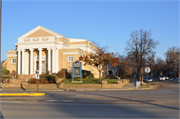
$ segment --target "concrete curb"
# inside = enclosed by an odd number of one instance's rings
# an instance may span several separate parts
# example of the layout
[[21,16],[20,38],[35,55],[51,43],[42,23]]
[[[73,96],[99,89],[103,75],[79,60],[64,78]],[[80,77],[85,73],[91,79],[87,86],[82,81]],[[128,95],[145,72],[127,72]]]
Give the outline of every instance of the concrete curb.
[[[91,89],[85,89],[81,88],[83,89],[79,88],[69,88],[55,89],[39,89],[39,91],[123,91],[127,90],[125,91],[132,90],[150,90],[158,88],[156,87],[151,86],[153,87],[149,88],[138,88],[140,89],[133,88],[121,89],[123,88],[116,89],[118,88],[112,89],[114,88],[105,88]],[[17,89],[19,90],[15,89],[2,89],[2,91],[24,91],[21,89]],[[37,91],[37,89],[26,89],[28,90],[24,90],[27,91]]]
[[1,93],[0,96],[45,96],[45,93]]

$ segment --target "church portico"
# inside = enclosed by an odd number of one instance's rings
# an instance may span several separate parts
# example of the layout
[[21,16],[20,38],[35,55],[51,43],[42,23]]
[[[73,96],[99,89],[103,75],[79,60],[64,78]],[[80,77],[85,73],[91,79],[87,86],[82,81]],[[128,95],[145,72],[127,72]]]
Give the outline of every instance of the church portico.
[[58,68],[57,66],[58,50],[57,48],[53,48],[49,47],[47,48],[22,48],[17,50],[18,52],[18,73],[21,74],[35,74],[35,71],[38,70],[40,74],[50,72],[48,73],[52,73],[57,72]]

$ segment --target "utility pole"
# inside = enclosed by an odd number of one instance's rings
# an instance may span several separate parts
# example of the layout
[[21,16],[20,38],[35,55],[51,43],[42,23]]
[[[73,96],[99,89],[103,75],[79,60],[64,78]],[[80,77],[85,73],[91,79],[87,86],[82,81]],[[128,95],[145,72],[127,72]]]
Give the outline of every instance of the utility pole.
[[[1,45],[1,18],[2,6],[2,0],[0,0],[0,47]],[[2,91],[2,87],[0,85],[0,94]],[[1,55],[0,58],[1,60]],[[0,67],[1,69],[1,65]]]
[[175,64],[175,54],[174,45],[173,48],[173,57],[174,69],[174,77],[176,77],[176,73]]

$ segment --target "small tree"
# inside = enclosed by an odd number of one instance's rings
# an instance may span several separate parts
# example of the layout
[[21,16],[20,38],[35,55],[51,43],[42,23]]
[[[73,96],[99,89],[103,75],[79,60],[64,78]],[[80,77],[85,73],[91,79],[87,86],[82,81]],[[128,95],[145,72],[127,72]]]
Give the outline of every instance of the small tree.
[[95,45],[99,48],[93,53],[90,53],[85,55],[81,55],[79,58],[79,61],[83,61],[84,63],[84,65],[90,65],[96,68],[99,72],[99,81],[101,81],[101,72],[104,70],[102,70],[104,66],[108,64],[113,64],[113,66],[115,61],[116,63],[116,59],[113,59],[113,53],[108,53],[107,50],[108,47],[107,46],[103,47],[100,47],[99,45]]

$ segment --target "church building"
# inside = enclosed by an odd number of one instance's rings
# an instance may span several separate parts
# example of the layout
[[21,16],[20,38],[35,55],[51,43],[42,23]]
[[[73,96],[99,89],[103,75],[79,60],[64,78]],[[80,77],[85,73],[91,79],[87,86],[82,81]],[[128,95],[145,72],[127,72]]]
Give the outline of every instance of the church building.
[[[68,72],[71,72],[72,68],[72,63],[79,59],[80,55],[86,54],[89,53],[95,53],[95,52],[98,48],[92,43],[91,42],[84,39],[68,38],[57,33],[42,26],[37,26],[37,27],[26,33],[18,38],[18,42],[16,44],[15,42],[15,47],[14,51],[7,51],[7,60],[4,62],[3,67],[7,69],[11,72],[14,70],[18,72],[18,74],[35,74],[35,71],[38,70],[40,74],[50,72],[52,75],[52,73],[56,73],[62,69],[67,69]],[[82,65],[82,69],[90,71],[95,75],[93,76],[98,78],[99,74],[99,72],[93,67],[88,65],[86,66]]]

